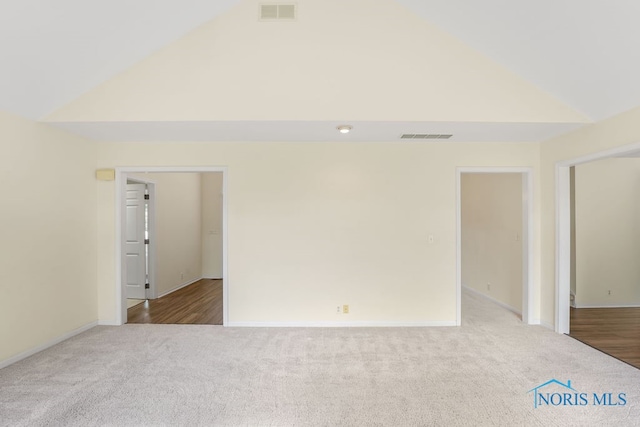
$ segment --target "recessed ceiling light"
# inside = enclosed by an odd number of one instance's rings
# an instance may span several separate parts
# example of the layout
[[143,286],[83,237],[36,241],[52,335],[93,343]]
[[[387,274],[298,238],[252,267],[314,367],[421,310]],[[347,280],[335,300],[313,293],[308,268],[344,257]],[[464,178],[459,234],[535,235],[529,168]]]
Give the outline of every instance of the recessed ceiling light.
[[352,129],[352,126],[348,125],[341,125],[337,127],[337,130],[341,133],[345,134],[349,133]]

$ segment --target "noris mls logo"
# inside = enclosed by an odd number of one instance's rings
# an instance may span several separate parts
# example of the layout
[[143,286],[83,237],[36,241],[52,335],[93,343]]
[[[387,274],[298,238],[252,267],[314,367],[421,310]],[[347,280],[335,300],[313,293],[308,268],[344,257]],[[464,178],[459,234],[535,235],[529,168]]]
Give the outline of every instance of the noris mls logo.
[[626,393],[614,393],[610,392],[604,393],[592,393],[580,392],[573,388],[570,379],[566,384],[554,379],[550,380],[531,389],[526,393],[533,393],[534,401],[534,408],[541,406],[607,406],[625,406],[627,403]]

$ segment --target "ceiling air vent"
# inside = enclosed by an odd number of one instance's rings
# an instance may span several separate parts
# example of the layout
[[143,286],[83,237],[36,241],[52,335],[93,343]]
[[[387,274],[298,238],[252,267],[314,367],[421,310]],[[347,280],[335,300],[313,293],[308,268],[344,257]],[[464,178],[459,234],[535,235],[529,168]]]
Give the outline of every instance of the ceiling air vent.
[[402,136],[401,134],[401,139],[428,139],[432,140],[445,139],[449,139],[454,135],[450,134],[403,134]]
[[260,4],[260,20],[268,21],[279,20],[295,20],[296,16],[296,4]]

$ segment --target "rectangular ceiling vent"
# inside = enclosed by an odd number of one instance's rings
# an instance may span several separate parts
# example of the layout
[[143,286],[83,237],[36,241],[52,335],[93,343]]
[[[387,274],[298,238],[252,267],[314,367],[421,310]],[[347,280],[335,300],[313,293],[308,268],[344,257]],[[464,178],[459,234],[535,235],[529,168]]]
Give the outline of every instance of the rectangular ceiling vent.
[[283,20],[296,20],[296,4],[260,4],[260,20],[266,21]]
[[450,134],[403,134],[402,136],[401,134],[401,139],[428,139],[432,140],[445,139],[449,139],[454,135]]

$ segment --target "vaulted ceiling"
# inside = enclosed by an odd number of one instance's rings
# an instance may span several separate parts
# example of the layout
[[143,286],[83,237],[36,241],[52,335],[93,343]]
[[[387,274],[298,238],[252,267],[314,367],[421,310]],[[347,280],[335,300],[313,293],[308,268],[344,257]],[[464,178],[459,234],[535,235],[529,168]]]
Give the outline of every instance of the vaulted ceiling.
[[[548,119],[538,127],[526,126],[514,130],[514,123],[478,125],[467,121],[452,124],[448,128],[470,133],[460,140],[540,140],[572,129],[590,121],[598,121],[640,105],[640,51],[637,47],[640,31],[637,21],[640,16],[640,2],[632,0],[538,0],[534,2],[515,2],[511,0],[394,0],[400,5],[432,26],[436,27],[576,112],[582,119],[553,121]],[[243,0],[119,0],[101,1],[71,0],[23,0],[14,2],[4,1],[0,7],[0,108],[34,119],[42,119],[203,25],[234,10]],[[159,139],[173,131],[184,139],[228,139],[301,140],[325,140],[332,137],[322,126],[304,127],[305,120],[272,120],[268,123],[246,117],[251,129],[243,134],[241,122],[211,121],[198,125],[177,119],[175,126],[142,123],[137,127],[120,123],[61,123],[62,127],[100,139]],[[344,120],[361,121],[361,140],[386,140],[411,128],[412,117],[396,117],[387,121],[343,114]],[[364,17],[371,3],[364,0],[342,0],[343,6],[352,12],[359,9]],[[301,17],[310,4],[321,0],[298,0]],[[422,120],[433,129],[441,127],[436,120]],[[341,55],[359,55],[355,52],[336,52],[337,61]],[[331,22],[326,23],[326,32],[332,32]],[[340,18],[340,8],[335,8],[335,18]],[[418,45],[414,55],[422,55]]]

